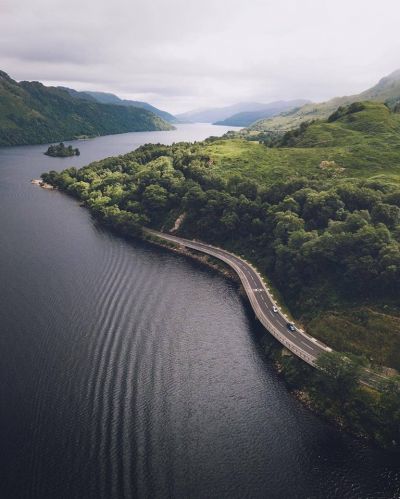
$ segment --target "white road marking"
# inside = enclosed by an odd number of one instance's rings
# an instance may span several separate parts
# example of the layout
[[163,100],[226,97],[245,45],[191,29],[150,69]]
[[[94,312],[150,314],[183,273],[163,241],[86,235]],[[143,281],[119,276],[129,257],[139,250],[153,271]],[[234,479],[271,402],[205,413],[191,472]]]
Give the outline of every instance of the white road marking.
[[308,344],[301,340],[301,343],[307,347],[312,350],[314,350],[314,348]]

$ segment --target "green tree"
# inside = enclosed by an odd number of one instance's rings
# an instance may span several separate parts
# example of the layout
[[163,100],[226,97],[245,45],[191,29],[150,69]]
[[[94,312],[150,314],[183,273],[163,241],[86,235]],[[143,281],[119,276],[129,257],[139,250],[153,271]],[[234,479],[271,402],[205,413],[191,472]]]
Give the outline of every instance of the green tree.
[[374,223],[384,223],[388,228],[393,228],[400,223],[400,208],[396,206],[384,203],[380,203],[375,205],[371,212],[371,216]]
[[150,213],[155,212],[158,214],[164,209],[165,209],[168,203],[168,194],[167,190],[159,185],[150,185],[145,188],[142,197],[142,201],[144,206]]

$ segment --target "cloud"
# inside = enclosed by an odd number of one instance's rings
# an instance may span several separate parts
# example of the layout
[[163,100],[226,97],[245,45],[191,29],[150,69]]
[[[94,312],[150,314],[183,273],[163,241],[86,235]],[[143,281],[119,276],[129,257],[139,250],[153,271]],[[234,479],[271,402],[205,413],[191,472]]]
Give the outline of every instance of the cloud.
[[154,0],[150,2],[126,0],[70,0],[67,5],[59,0],[2,0],[0,7],[0,67],[18,79],[33,79],[77,88],[111,91],[124,97],[145,99],[172,112],[182,111],[192,107],[223,105],[237,101],[254,100],[269,101],[277,99],[302,98],[321,100],[337,95],[355,93],[373,84],[382,76],[400,66],[400,42],[397,29],[400,7],[398,0],[382,0],[378,3],[371,0],[283,0],[279,2],[270,0],[185,0]]

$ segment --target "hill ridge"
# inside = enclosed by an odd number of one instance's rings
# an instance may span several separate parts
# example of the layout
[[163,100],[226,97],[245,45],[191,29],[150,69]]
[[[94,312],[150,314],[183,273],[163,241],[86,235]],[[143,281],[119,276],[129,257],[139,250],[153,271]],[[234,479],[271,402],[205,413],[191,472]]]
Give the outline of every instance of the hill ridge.
[[174,128],[170,124],[146,109],[105,104],[79,98],[71,95],[64,89],[56,87],[48,87],[37,81],[15,81],[6,72],[0,71],[0,146],[44,143],[55,142],[77,138],[81,136],[95,136],[137,131],[168,130]]
[[384,102],[393,107],[400,101],[400,69],[399,69],[380,79],[377,84],[366,90],[358,94],[333,98],[327,101],[315,104],[307,104],[303,106],[295,112],[284,113],[278,116],[266,119],[260,120],[249,127],[250,131],[258,132],[267,131],[283,131],[296,128],[303,122],[318,119],[325,119],[340,106],[348,105],[354,102],[363,101],[370,101]]

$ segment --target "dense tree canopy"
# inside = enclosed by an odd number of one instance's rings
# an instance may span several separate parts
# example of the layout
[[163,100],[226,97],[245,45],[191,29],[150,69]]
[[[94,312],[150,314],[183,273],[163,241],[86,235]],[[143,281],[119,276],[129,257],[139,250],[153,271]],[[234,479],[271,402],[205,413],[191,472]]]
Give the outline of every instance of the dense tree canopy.
[[180,230],[188,236],[199,237],[224,246],[249,252],[267,274],[280,286],[284,287],[287,298],[301,308],[310,305],[304,299],[304,289],[317,290],[324,281],[325,292],[318,298],[334,302],[338,297],[349,295],[353,297],[396,296],[400,291],[400,189],[390,184],[360,180],[332,180],[321,173],[320,178],[297,178],[267,186],[257,185],[253,180],[236,175],[226,179],[214,172],[210,158],[202,153],[201,145],[180,143],[172,146],[148,145],[126,155],[93,163],[79,170],[71,168],[59,173],[51,172],[42,177],[86,202],[95,214],[112,220],[118,207],[118,219],[131,223],[147,223],[154,227],[171,227],[179,214],[185,213],[185,219]]

